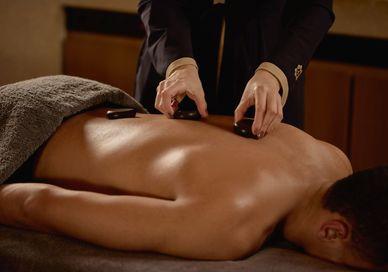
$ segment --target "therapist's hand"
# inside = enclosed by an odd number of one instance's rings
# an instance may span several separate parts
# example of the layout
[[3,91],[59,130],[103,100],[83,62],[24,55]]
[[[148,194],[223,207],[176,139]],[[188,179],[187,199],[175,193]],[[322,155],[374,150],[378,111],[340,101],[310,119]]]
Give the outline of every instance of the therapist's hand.
[[174,113],[176,109],[176,104],[174,101],[180,102],[184,97],[186,95],[195,102],[197,107],[198,111],[202,117],[207,117],[207,105],[205,98],[204,91],[196,67],[192,65],[188,65],[177,68],[167,79],[160,82],[157,88],[157,94],[155,102],[155,108],[168,117],[171,118]]
[[265,136],[269,132],[273,130],[280,123],[283,118],[283,112],[280,93],[279,95],[280,85],[277,79],[270,73],[264,70],[258,70],[252,78],[251,78],[247,84],[239,104],[235,111],[235,122],[241,120],[250,106],[255,106],[255,115],[252,127],[252,133],[256,135],[260,138]]

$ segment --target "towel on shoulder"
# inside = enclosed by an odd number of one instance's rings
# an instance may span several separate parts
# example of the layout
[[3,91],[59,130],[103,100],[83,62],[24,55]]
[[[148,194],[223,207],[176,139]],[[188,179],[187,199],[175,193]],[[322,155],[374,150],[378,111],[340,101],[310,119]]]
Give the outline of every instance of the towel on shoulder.
[[38,78],[7,85],[0,87],[0,185],[4,182],[50,137],[66,118],[93,107],[106,104],[113,105],[120,107],[127,107],[136,108],[139,112],[148,113],[146,109],[132,97],[123,91],[117,88],[91,80],[69,76],[59,75]]

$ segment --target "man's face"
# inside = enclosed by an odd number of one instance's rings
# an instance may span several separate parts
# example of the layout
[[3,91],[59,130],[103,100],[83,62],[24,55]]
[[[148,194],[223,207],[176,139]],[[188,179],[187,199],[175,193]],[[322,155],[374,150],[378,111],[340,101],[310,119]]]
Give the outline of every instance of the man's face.
[[314,206],[314,202],[308,206],[304,206],[298,211],[288,216],[283,228],[283,236],[289,241],[303,248],[307,254],[314,256],[327,261],[360,269],[364,269],[374,271],[388,271],[388,266],[383,268],[378,268],[370,262],[366,261],[361,256],[355,248],[352,238],[352,226],[348,220],[339,213],[330,211],[321,205],[322,202],[320,198]]
[[310,255],[335,263],[352,267],[375,271],[378,270],[373,264],[364,260],[360,255],[356,253],[356,250],[351,247],[350,238],[351,240],[350,229],[345,221],[337,220],[330,220],[323,223],[315,233],[316,239],[306,239],[304,246],[305,251]]
[[352,247],[351,236],[351,225],[347,220],[337,213],[333,213],[323,208],[317,208],[307,216],[301,216],[306,220],[300,220],[300,218],[292,218],[288,223],[283,230],[286,239],[300,246],[310,255],[335,263],[353,267],[371,270],[376,270],[372,264],[363,260]]

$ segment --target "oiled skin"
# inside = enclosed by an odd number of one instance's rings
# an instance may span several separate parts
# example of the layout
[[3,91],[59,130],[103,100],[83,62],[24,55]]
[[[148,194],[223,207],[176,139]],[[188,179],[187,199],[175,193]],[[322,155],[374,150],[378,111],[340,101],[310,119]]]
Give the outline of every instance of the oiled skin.
[[[279,221],[283,219],[308,193],[308,189],[313,185],[331,183],[351,173],[351,166],[345,155],[333,146],[317,140],[300,130],[282,123],[277,129],[260,140],[246,139],[232,133],[232,117],[210,116],[207,120],[195,121],[172,120],[160,115],[139,115],[134,119],[109,120],[105,118],[106,109],[97,109],[71,118],[63,123],[44,148],[36,166],[35,177],[48,183],[75,190],[86,190],[113,195],[131,195],[144,196],[144,201],[152,200],[155,208],[149,212],[145,208],[143,216],[133,220],[136,224],[128,223],[125,227],[135,237],[141,237],[138,243],[123,245],[115,243],[114,231],[103,241],[74,229],[77,225],[66,227],[59,224],[59,216],[66,216],[65,209],[59,215],[45,211],[45,219],[35,219],[47,227],[74,237],[106,246],[131,250],[150,250],[184,257],[206,259],[236,259],[251,253],[258,249]],[[103,213],[91,208],[87,213]],[[101,233],[108,232],[101,223]],[[87,228],[85,221],[78,228]],[[83,213],[82,209],[75,208],[75,212]],[[159,231],[164,234],[150,235]],[[108,212],[114,214],[114,207]],[[117,222],[109,222],[111,226]]]

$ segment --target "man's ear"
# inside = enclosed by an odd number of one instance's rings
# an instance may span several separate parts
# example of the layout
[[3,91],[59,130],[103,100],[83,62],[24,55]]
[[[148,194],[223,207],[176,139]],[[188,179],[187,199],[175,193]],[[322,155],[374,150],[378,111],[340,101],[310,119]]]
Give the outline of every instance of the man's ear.
[[340,220],[331,220],[324,222],[321,226],[318,235],[319,239],[323,240],[324,241],[344,241],[349,239],[350,237],[350,228],[347,222]]

